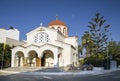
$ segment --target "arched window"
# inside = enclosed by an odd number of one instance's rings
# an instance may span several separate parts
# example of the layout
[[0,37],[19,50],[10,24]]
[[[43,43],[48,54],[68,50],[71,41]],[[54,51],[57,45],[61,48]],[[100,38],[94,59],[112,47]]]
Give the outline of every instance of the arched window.
[[63,33],[66,34],[66,28],[63,28]]
[[60,27],[56,28],[60,31],[61,31],[61,28]]
[[54,29],[56,28],[52,27],[50,28]]
[[36,43],[47,42],[51,41],[50,40],[49,35],[47,33],[43,32],[39,33],[38,33],[34,36],[34,40],[32,40]]

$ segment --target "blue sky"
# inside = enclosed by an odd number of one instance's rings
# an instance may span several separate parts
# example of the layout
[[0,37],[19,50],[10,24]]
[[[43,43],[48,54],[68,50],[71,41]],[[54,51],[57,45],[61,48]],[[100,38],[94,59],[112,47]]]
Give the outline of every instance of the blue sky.
[[82,35],[83,35],[85,31],[88,31],[88,21],[91,21],[91,18],[93,18],[95,13],[97,12],[101,13],[102,16],[105,16],[106,22],[106,24],[110,24],[110,31],[112,34],[111,38],[116,41],[120,41],[120,0],[0,0],[0,28],[4,28],[3,27],[7,29],[10,27],[8,26],[12,26],[16,28],[20,31],[20,38],[21,40],[25,40],[26,39],[26,35],[25,34],[33,29],[37,28],[40,24],[42,22],[44,26],[47,26],[51,21],[55,20],[55,17],[57,13],[58,15],[60,20],[64,21],[67,25],[69,28],[69,35],[71,35],[72,36],[77,34],[79,37],[80,39]]

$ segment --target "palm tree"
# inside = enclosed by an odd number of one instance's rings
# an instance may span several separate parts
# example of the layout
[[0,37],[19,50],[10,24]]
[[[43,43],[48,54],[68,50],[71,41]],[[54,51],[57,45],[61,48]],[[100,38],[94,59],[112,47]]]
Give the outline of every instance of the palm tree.
[[90,32],[85,32],[85,33],[82,38],[82,48],[85,48],[86,50],[86,55],[89,56],[92,54],[93,50],[94,42],[93,42],[89,33]]
[[82,54],[82,46],[80,45],[78,45],[78,53],[81,54]]

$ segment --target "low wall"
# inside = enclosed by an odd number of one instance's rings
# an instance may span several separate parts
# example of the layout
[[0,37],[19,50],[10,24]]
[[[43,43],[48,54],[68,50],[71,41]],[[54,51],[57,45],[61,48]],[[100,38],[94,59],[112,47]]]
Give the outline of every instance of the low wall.
[[96,71],[104,70],[104,67],[94,67],[93,70]]

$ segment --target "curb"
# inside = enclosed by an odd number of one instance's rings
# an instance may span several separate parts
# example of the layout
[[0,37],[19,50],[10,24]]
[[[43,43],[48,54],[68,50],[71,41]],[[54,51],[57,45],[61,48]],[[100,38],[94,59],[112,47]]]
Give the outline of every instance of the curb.
[[22,72],[20,72],[10,71],[0,70],[0,72],[10,74],[17,74]]
[[120,70],[120,69],[116,69],[114,70],[104,70],[100,71],[102,70],[94,71],[95,70],[91,71],[86,71],[72,72],[18,72],[10,71],[0,70],[0,72],[2,72],[8,74],[19,74],[32,75],[90,75],[88,74],[97,75],[107,73],[113,72],[119,70]]

